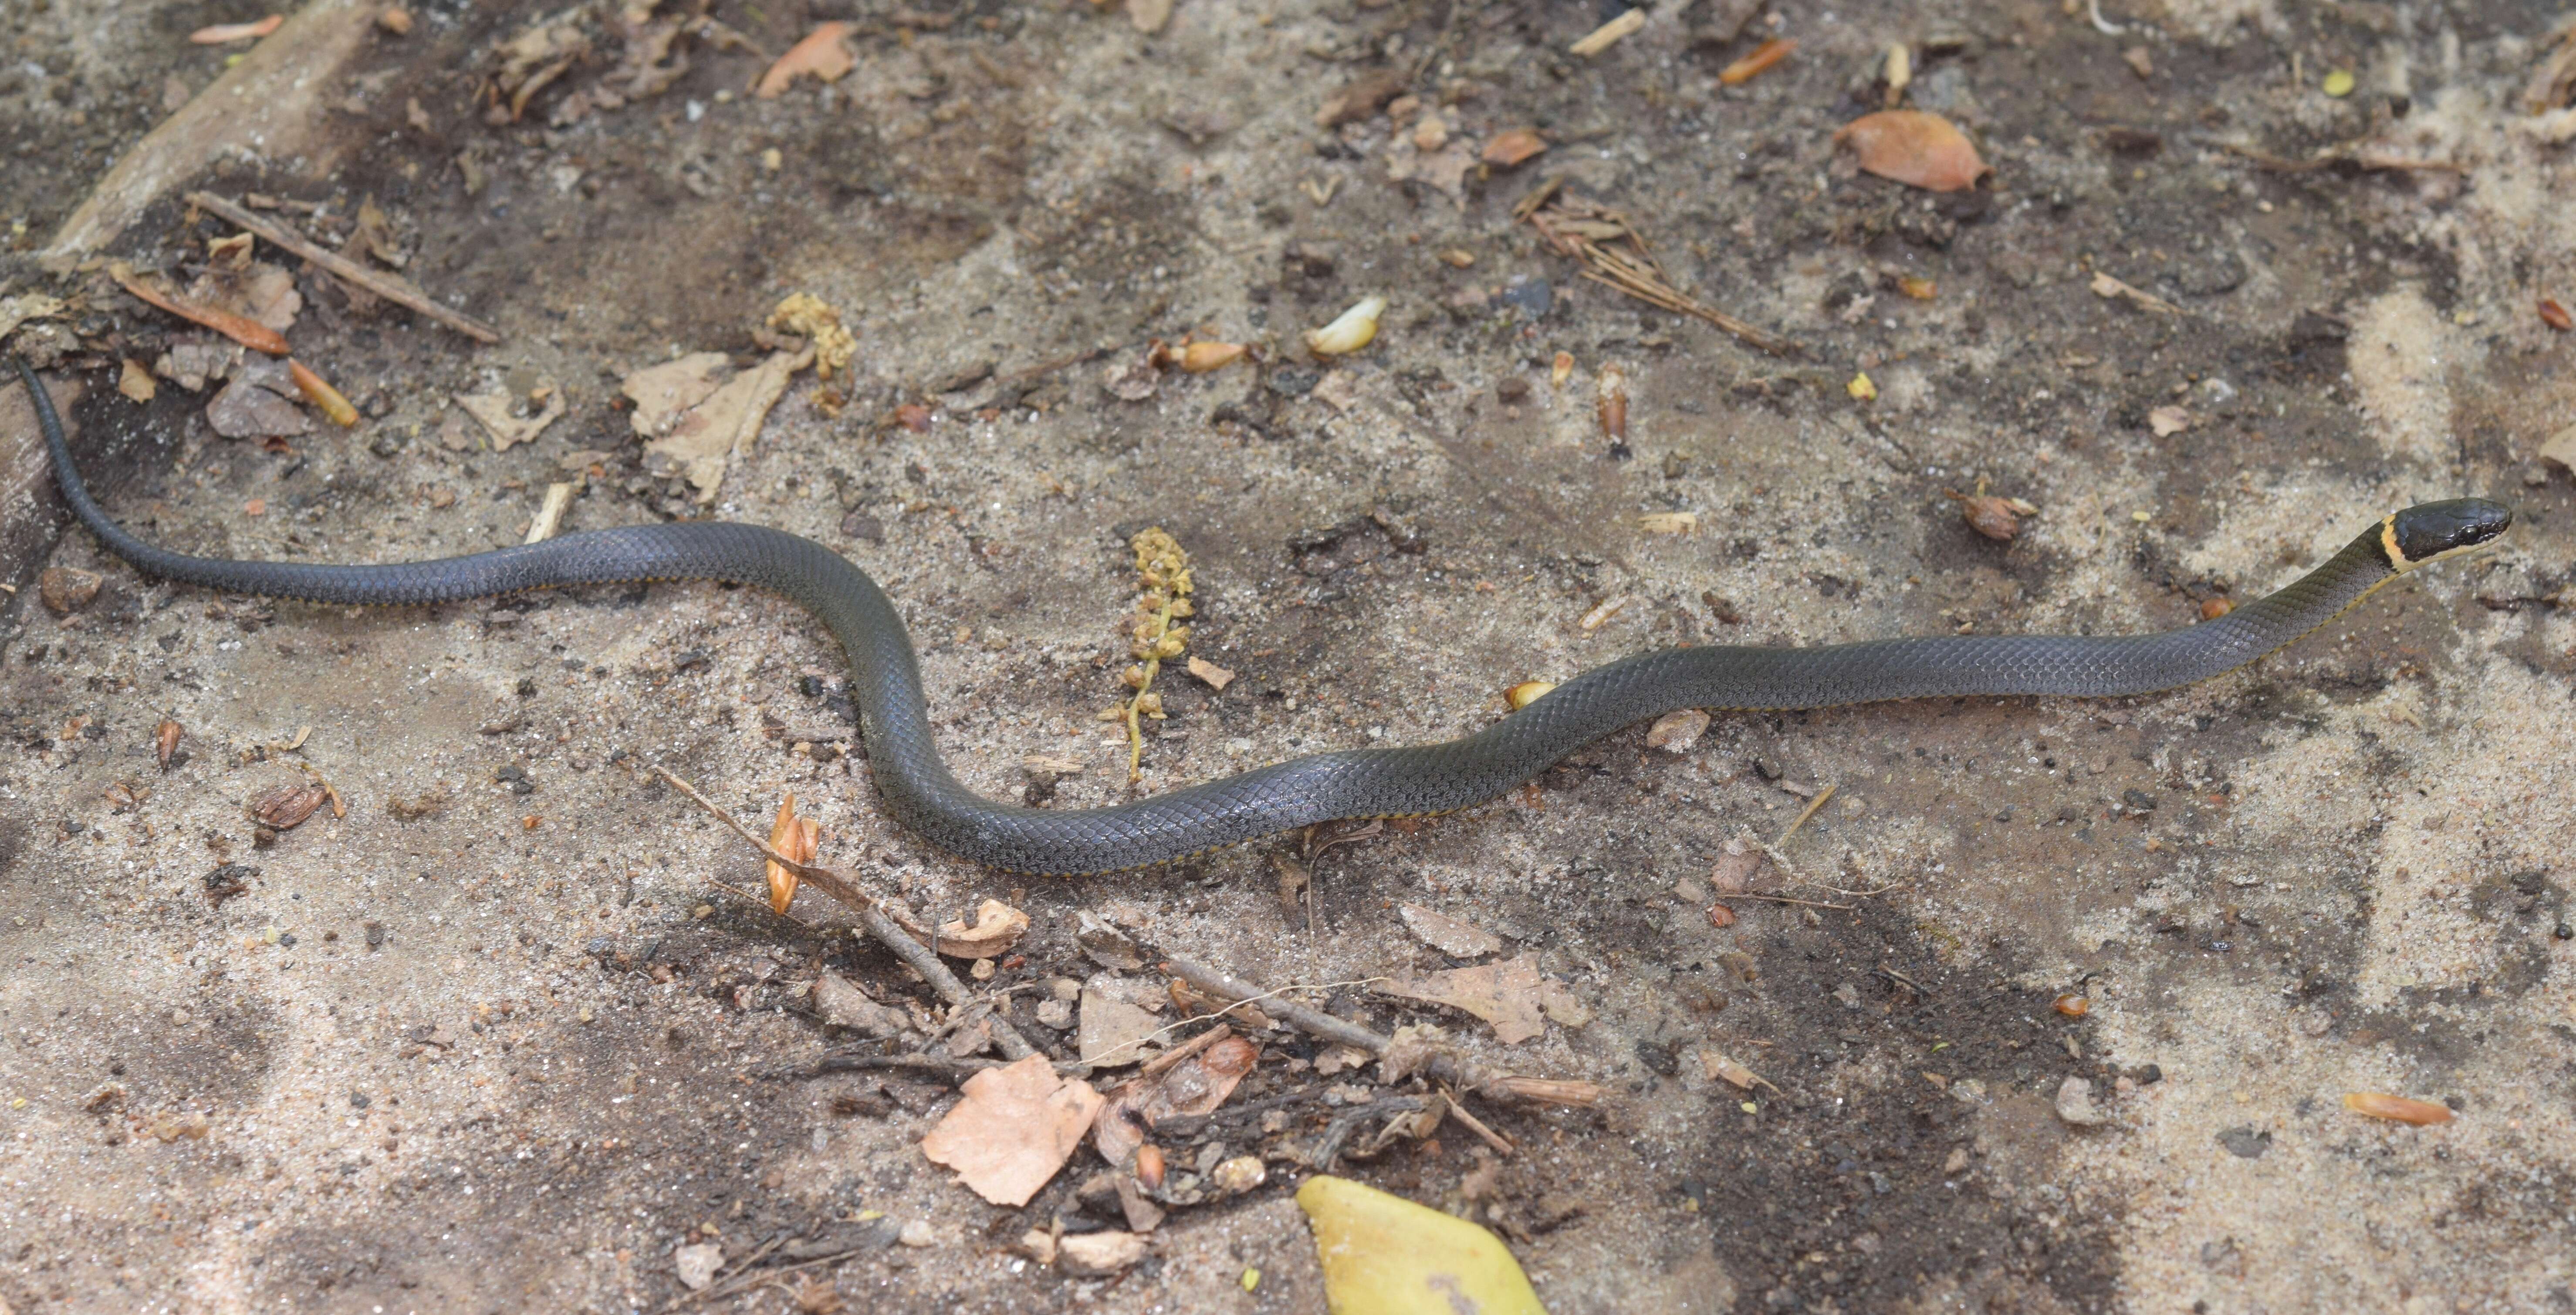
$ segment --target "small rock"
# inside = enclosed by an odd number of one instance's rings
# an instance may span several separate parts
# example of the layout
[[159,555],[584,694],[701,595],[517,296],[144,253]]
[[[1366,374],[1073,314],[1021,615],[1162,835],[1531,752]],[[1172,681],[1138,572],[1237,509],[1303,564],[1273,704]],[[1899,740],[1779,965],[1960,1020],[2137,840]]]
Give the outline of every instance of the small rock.
[[1221,1193],[1234,1194],[1252,1190],[1266,1182],[1266,1165],[1258,1156],[1244,1155],[1225,1160],[1214,1167],[1208,1177],[1209,1184]]
[[1858,1010],[1861,1005],[1860,995],[1855,985],[1847,982],[1839,985],[1832,992],[1833,998],[1848,1010]]
[[1077,1275],[1098,1276],[1121,1272],[1141,1260],[1145,1250],[1145,1240],[1137,1234],[1123,1231],[1104,1231],[1095,1233],[1067,1235],[1057,1244],[1057,1262],[1064,1271]]
[[2576,425],[2570,425],[2559,430],[2541,446],[2538,454],[2542,462],[2560,469],[2576,473]]
[[678,1248],[674,1255],[674,1268],[679,1281],[692,1291],[703,1290],[708,1287],[723,1261],[722,1247],[714,1243],[699,1243]]
[[95,599],[102,587],[103,577],[97,573],[73,568],[46,568],[39,576],[39,594],[46,607],[58,614],[66,614],[83,608]]
[[897,1241],[905,1246],[915,1248],[926,1248],[936,1244],[937,1239],[935,1229],[929,1221],[917,1219],[904,1223],[897,1236]]
[[2249,1125],[2224,1130],[2216,1134],[2216,1140],[2230,1152],[2241,1158],[2258,1159],[2270,1149],[2273,1139],[2269,1131],[2258,1131]]
[[2097,1126],[2107,1122],[2107,1115],[2094,1104],[2092,1082],[2081,1077],[2069,1077],[2060,1085],[2055,1098],[2055,1110],[2060,1119],[2071,1126],[2084,1127]]
[[1069,1028],[1075,1019],[1071,1005],[1062,1000],[1051,998],[1040,1003],[1035,1010],[1035,1017],[1041,1024],[1060,1031]]
[[1661,716],[1650,727],[1646,736],[1646,745],[1676,754],[1686,753],[1711,723],[1710,715],[1696,709],[1683,709]]
[[1706,902],[1713,896],[1709,886],[1693,878],[1685,877],[1676,882],[1672,890],[1674,897],[1687,904],[1698,905]]

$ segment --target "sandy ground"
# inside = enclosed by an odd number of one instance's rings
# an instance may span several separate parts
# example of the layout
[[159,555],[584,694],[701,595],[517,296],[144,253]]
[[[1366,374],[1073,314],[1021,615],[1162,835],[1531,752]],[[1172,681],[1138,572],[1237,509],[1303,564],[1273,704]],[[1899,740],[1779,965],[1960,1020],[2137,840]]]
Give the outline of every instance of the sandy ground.
[[[1502,687],[1672,642],[1809,643],[1907,633],[2154,630],[2277,587],[2407,501],[2474,492],[2513,503],[2519,526],[2495,552],[2417,575],[2259,668],[2155,699],[1958,702],[1721,719],[1681,754],[1620,734],[1501,804],[1325,853],[1309,911],[1280,901],[1281,838],[1148,874],[1034,883],[948,862],[881,819],[847,735],[829,638],[774,598],[675,584],[376,614],[223,597],[141,579],[77,529],[11,571],[0,649],[0,1298],[12,1310],[664,1310],[683,1243],[797,1261],[859,1310],[1321,1311],[1321,1278],[1293,1194],[1314,1121],[1262,1136],[1267,1186],[1170,1215],[1144,1264],[1112,1279],[1067,1277],[1017,1252],[1027,1229],[1105,1222],[1070,1194],[1091,1152],[1024,1211],[986,1206],[916,1149],[954,1098],[943,1085],[800,1077],[831,1046],[806,993],[826,967],[893,1001],[937,1002],[815,893],[783,920],[717,890],[758,881],[749,852],[641,768],[666,764],[752,818],[792,788],[823,820],[826,847],[943,919],[1002,897],[1035,928],[990,984],[1025,1032],[1059,977],[1151,994],[1162,979],[1087,961],[1074,937],[1087,912],[1270,985],[1449,967],[1394,911],[1413,902],[1489,929],[1566,984],[1591,1017],[1511,1047],[1465,1016],[1344,989],[1332,1007],[1379,1028],[1439,1020],[1489,1063],[1611,1087],[1597,1111],[1481,1107],[1520,1153],[1498,1158],[1455,1128],[1338,1171],[1497,1227],[1553,1311],[2557,1311],[2576,1300],[2576,953],[2567,898],[2576,836],[2576,487],[2536,453],[2576,412],[2569,343],[2533,307],[2576,295],[2576,164],[2521,112],[2555,12],[2542,4],[2105,3],[2116,36],[2054,3],[1676,6],[1593,60],[1564,53],[1611,6],[1180,2],[1157,35],[1086,6],[715,6],[667,90],[570,113],[627,52],[607,6],[575,9],[586,50],[511,123],[486,120],[501,45],[556,9],[431,4],[340,71],[327,171],[242,144],[194,184],[388,216],[413,280],[503,329],[485,348],[300,269],[295,350],[368,408],[362,425],[265,446],[212,433],[203,392],[120,397],[115,364],[190,336],[88,271],[47,271],[36,252],[106,163],[223,69],[185,31],[257,10],[118,0],[12,3],[0,83],[0,292],[77,296],[74,315],[16,344],[86,390],[74,413],[117,516],[158,540],[207,554],[397,561],[511,544],[579,452],[571,530],[711,513],[818,537],[882,580],[913,625],[948,755],[979,790],[1020,797],[1032,754],[1083,760],[1056,803],[1124,798],[1123,743],[1093,715],[1118,696],[1132,531],[1163,525],[1197,562],[1199,653],[1239,674],[1223,691],[1171,677],[1145,789],[1323,748],[1439,739],[1490,722]],[[791,291],[840,306],[861,343],[852,403],[830,415],[800,377],[708,509],[647,469],[616,398],[626,372],[693,350],[757,361],[760,319]],[[1804,346],[1784,360],[1577,278],[1510,210],[1547,176],[1626,211],[1685,290]],[[1838,163],[1831,129],[1878,104],[1877,52],[1915,42],[1914,104],[1967,126],[1996,172],[1981,192],[1933,198]],[[1708,881],[1733,837],[1777,838],[1820,783],[1838,792],[1783,848],[1796,877],[1712,927]],[[1260,359],[1120,401],[1103,375],[1186,333],[1258,346]],[[1470,149],[1515,126],[1554,143],[1530,164],[1400,182],[1423,113]],[[743,94],[771,55],[832,18],[855,20],[853,72],[767,101]],[[448,399],[555,387],[570,408],[536,443],[492,453]],[[187,274],[226,227],[163,200],[110,253]],[[1378,342],[1328,375],[1297,339],[1365,294],[1392,299]],[[1410,74],[1411,118],[1316,125],[1325,98],[1375,69]],[[314,772],[348,805],[262,839],[245,806]],[[1975,536],[1945,493],[1983,483],[2041,508],[2009,546]],[[1273,1032],[1244,1100],[1318,1090],[1310,1042]],[[2422,1129],[2348,1113],[2356,1090],[2443,1103],[2455,1120]],[[101,595],[66,615],[35,601],[38,566],[98,571]],[[2344,144],[2447,169],[2264,168]],[[1612,365],[1632,389],[1624,451],[1600,435],[1592,396]],[[1741,88],[1714,75],[1770,35],[1799,50]],[[1705,1076],[1722,1053],[1777,1085],[1750,1095]],[[2169,301],[2173,314],[2094,294],[2100,272]],[[789,1272],[720,1309],[791,1309]],[[2060,1116],[2066,1079],[2092,1081],[2099,1123]],[[161,720],[185,727],[185,762],[155,765]],[[1640,516],[1679,510],[1695,534],[1646,534]]]

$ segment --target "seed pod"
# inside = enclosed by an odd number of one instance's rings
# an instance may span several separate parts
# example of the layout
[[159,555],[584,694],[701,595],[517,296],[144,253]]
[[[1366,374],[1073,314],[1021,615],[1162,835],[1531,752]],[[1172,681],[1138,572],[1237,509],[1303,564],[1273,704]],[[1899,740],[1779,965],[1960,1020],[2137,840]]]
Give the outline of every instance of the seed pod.
[[1163,1152],[1155,1145],[1147,1144],[1139,1147],[1136,1153],[1136,1176],[1140,1184],[1150,1190],[1160,1188],[1165,1174],[1165,1158]]
[[2214,620],[2229,614],[2233,609],[2232,601],[2224,596],[2216,596],[2203,601],[2198,611],[2203,620]]
[[1156,692],[1146,692],[1139,695],[1135,701],[1135,708],[1140,715],[1158,720],[1166,719],[1160,694]]
[[262,796],[251,805],[251,813],[259,823],[273,830],[281,831],[294,828],[310,817],[327,798],[327,791],[321,785],[283,786]]
[[1628,392],[1624,372],[1615,365],[1604,365],[1596,377],[1596,415],[1604,435],[1615,444],[1624,443],[1627,435]]
[[1147,682],[1147,673],[1141,665],[1131,665],[1122,674],[1122,682],[1132,688],[1142,689]]
[[1945,495],[1961,504],[1963,519],[1981,535],[2000,541],[2010,541],[2017,533],[2021,513],[2013,500],[1982,494],[1968,495],[1945,489]]
[[2452,1122],[2454,1115],[2446,1106],[2383,1093],[2357,1092],[2345,1095],[2344,1103],[2348,1109],[2367,1116],[2422,1126]]
[[1560,351],[1555,354],[1551,365],[1550,380],[1552,387],[1561,389],[1571,376],[1575,363],[1571,352]]
[[1520,710],[1555,688],[1556,682],[1533,680],[1519,683],[1505,690],[1503,696],[1508,707],[1514,711]]
[[1361,300],[1323,328],[1308,331],[1304,337],[1308,347],[1318,356],[1335,356],[1354,352],[1368,345],[1376,336],[1379,318],[1388,306],[1387,298],[1372,295]]
[[157,764],[162,770],[167,770],[178,747],[183,733],[181,725],[174,720],[165,719],[156,727],[155,744]]
[[2072,1018],[2083,1018],[2089,1013],[2089,999],[2083,995],[2070,993],[2059,996],[2053,1002],[2053,1008],[2062,1015]]
[[1243,358],[1249,349],[1242,344],[1199,341],[1191,343],[1183,350],[1179,366],[1184,372],[1196,374],[1214,371]]

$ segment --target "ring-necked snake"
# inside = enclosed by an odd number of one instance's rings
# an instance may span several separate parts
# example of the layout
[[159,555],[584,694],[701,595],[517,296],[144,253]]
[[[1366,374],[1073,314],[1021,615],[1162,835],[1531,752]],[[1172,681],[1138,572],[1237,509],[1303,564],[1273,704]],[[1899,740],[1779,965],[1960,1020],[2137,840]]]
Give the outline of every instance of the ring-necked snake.
[[2137,637],[1961,636],[1902,638],[1802,648],[1703,646],[1650,651],[1584,672],[1480,732],[1441,744],[1319,753],[1107,807],[1053,810],[992,803],[958,782],[936,748],[917,662],[898,612],[870,576],[821,544],[774,529],[734,523],[667,523],[572,533],[538,543],[448,559],[389,565],[328,565],[197,558],[143,543],[108,519],[73,468],[59,419],[31,370],[18,361],[64,495],[77,517],[111,550],[148,575],[226,591],[330,604],[393,605],[449,602],[552,586],[682,578],[735,582],[778,592],[819,618],[844,647],[874,782],[893,818],[943,851],[979,864],[1033,874],[1085,874],[1148,866],[1296,827],[1335,819],[1446,813],[1496,798],[1580,749],[1630,724],[1679,709],[1778,710],[1939,696],[2122,696],[2188,686],[2251,662],[2327,623],[2403,572],[2491,541],[2511,524],[2509,508],[2478,498],[2423,503],[2384,517],[2315,570],[2273,594],[2188,628]]

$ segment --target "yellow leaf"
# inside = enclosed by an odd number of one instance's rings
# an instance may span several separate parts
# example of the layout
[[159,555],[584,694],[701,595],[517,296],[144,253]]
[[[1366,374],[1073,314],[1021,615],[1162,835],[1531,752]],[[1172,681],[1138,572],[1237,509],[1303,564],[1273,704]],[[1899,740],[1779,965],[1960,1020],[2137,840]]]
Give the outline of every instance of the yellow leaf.
[[1339,1177],[1320,1175],[1309,1179],[1298,1191],[1296,1201],[1309,1217],[1325,1276],[1327,1304],[1333,1315],[1411,1315],[1415,1312],[1471,1310],[1483,1315],[1545,1315],[1544,1307],[1508,1249],[1488,1230],[1438,1211]]

